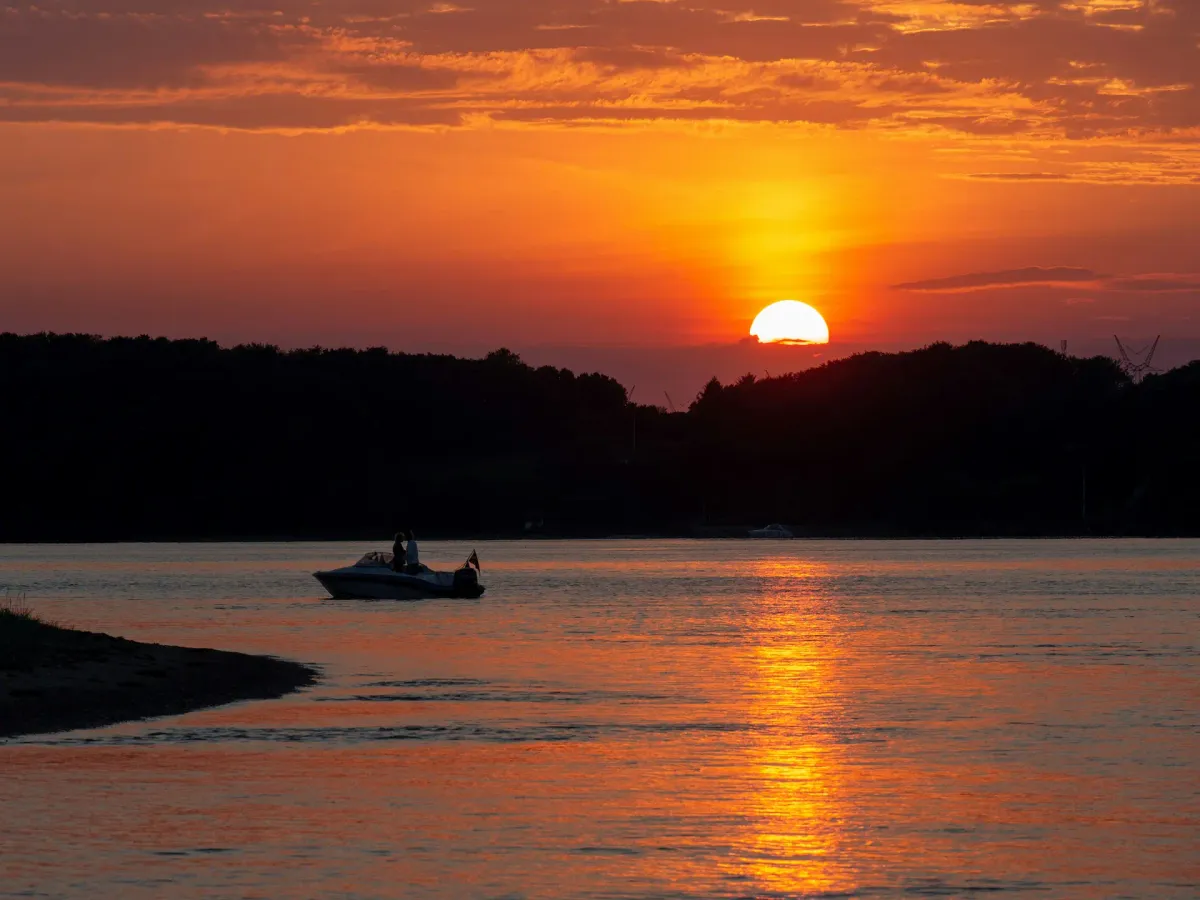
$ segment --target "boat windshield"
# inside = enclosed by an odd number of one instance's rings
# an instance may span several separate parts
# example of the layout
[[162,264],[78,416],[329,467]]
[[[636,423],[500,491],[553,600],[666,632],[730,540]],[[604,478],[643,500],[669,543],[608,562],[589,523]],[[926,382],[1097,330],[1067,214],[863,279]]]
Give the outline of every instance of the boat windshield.
[[371,551],[364,555],[355,565],[358,566],[382,566],[391,567],[394,557],[392,553],[387,552]]

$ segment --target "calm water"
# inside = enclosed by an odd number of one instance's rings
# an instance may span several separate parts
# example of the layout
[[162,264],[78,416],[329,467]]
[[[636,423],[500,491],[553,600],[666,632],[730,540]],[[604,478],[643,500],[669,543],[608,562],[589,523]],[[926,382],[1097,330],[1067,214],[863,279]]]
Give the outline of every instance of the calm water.
[[[135,898],[967,896],[980,892],[1089,898],[1200,897],[1200,542],[595,542],[479,544],[488,594],[481,600],[401,604],[324,600],[311,571],[355,558],[368,547],[331,543],[0,547],[0,586],[25,591],[34,607],[67,623],[141,639],[276,654],[322,666],[325,683],[308,693],[131,725],[0,744],[0,896]],[[425,561],[456,565],[472,547],[425,543]]]

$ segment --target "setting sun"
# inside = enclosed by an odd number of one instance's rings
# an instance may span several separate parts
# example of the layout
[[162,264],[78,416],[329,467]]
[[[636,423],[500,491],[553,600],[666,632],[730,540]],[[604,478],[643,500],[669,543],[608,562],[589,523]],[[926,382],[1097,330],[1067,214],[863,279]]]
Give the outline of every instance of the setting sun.
[[750,330],[751,336],[757,337],[761,343],[825,344],[829,342],[829,330],[826,322],[819,312],[808,304],[792,300],[784,300],[772,304],[761,311],[755,319]]

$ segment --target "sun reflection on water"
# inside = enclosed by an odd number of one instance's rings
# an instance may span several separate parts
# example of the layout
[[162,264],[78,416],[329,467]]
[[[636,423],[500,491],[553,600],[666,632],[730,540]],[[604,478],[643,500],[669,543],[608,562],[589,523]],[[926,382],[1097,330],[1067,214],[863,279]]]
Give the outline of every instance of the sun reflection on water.
[[826,567],[796,560],[763,560],[754,573],[764,581],[754,629],[763,637],[748,659],[745,672],[752,734],[746,766],[748,832],[744,854],[749,876],[761,889],[782,893],[832,891],[851,887],[837,861],[844,842],[845,757],[833,730],[845,701],[837,677],[838,647],[836,636],[837,612],[819,587]]

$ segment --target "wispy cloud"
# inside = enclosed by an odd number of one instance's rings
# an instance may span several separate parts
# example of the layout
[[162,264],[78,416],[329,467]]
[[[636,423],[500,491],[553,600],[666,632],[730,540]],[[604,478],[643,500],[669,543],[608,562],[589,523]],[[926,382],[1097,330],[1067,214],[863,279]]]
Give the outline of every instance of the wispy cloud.
[[1068,174],[1037,172],[1013,172],[1009,173],[972,173],[968,177],[975,180],[1034,182],[1065,181],[1071,180],[1072,176]]
[[[1058,287],[1076,289],[1084,285],[1099,293],[1119,294],[1200,292],[1200,274],[1157,273],[1121,276],[1101,275],[1087,268],[1064,267],[1028,267],[1020,269],[959,275],[922,280],[894,285],[892,289],[912,292],[933,293],[967,293],[1026,287]],[[1064,302],[1071,304],[1094,302],[1091,298],[1071,297]]]
[[1069,285],[1077,287],[1081,283],[1096,283],[1103,277],[1088,269],[1068,267],[1029,267],[1021,269],[982,273],[975,273],[904,283],[893,286],[898,290],[921,292],[968,292],[1018,286],[1043,285]]
[[1141,293],[1183,293],[1200,292],[1200,274],[1177,275],[1173,274],[1161,274],[1112,279],[1106,285],[1107,289],[1118,292]]

